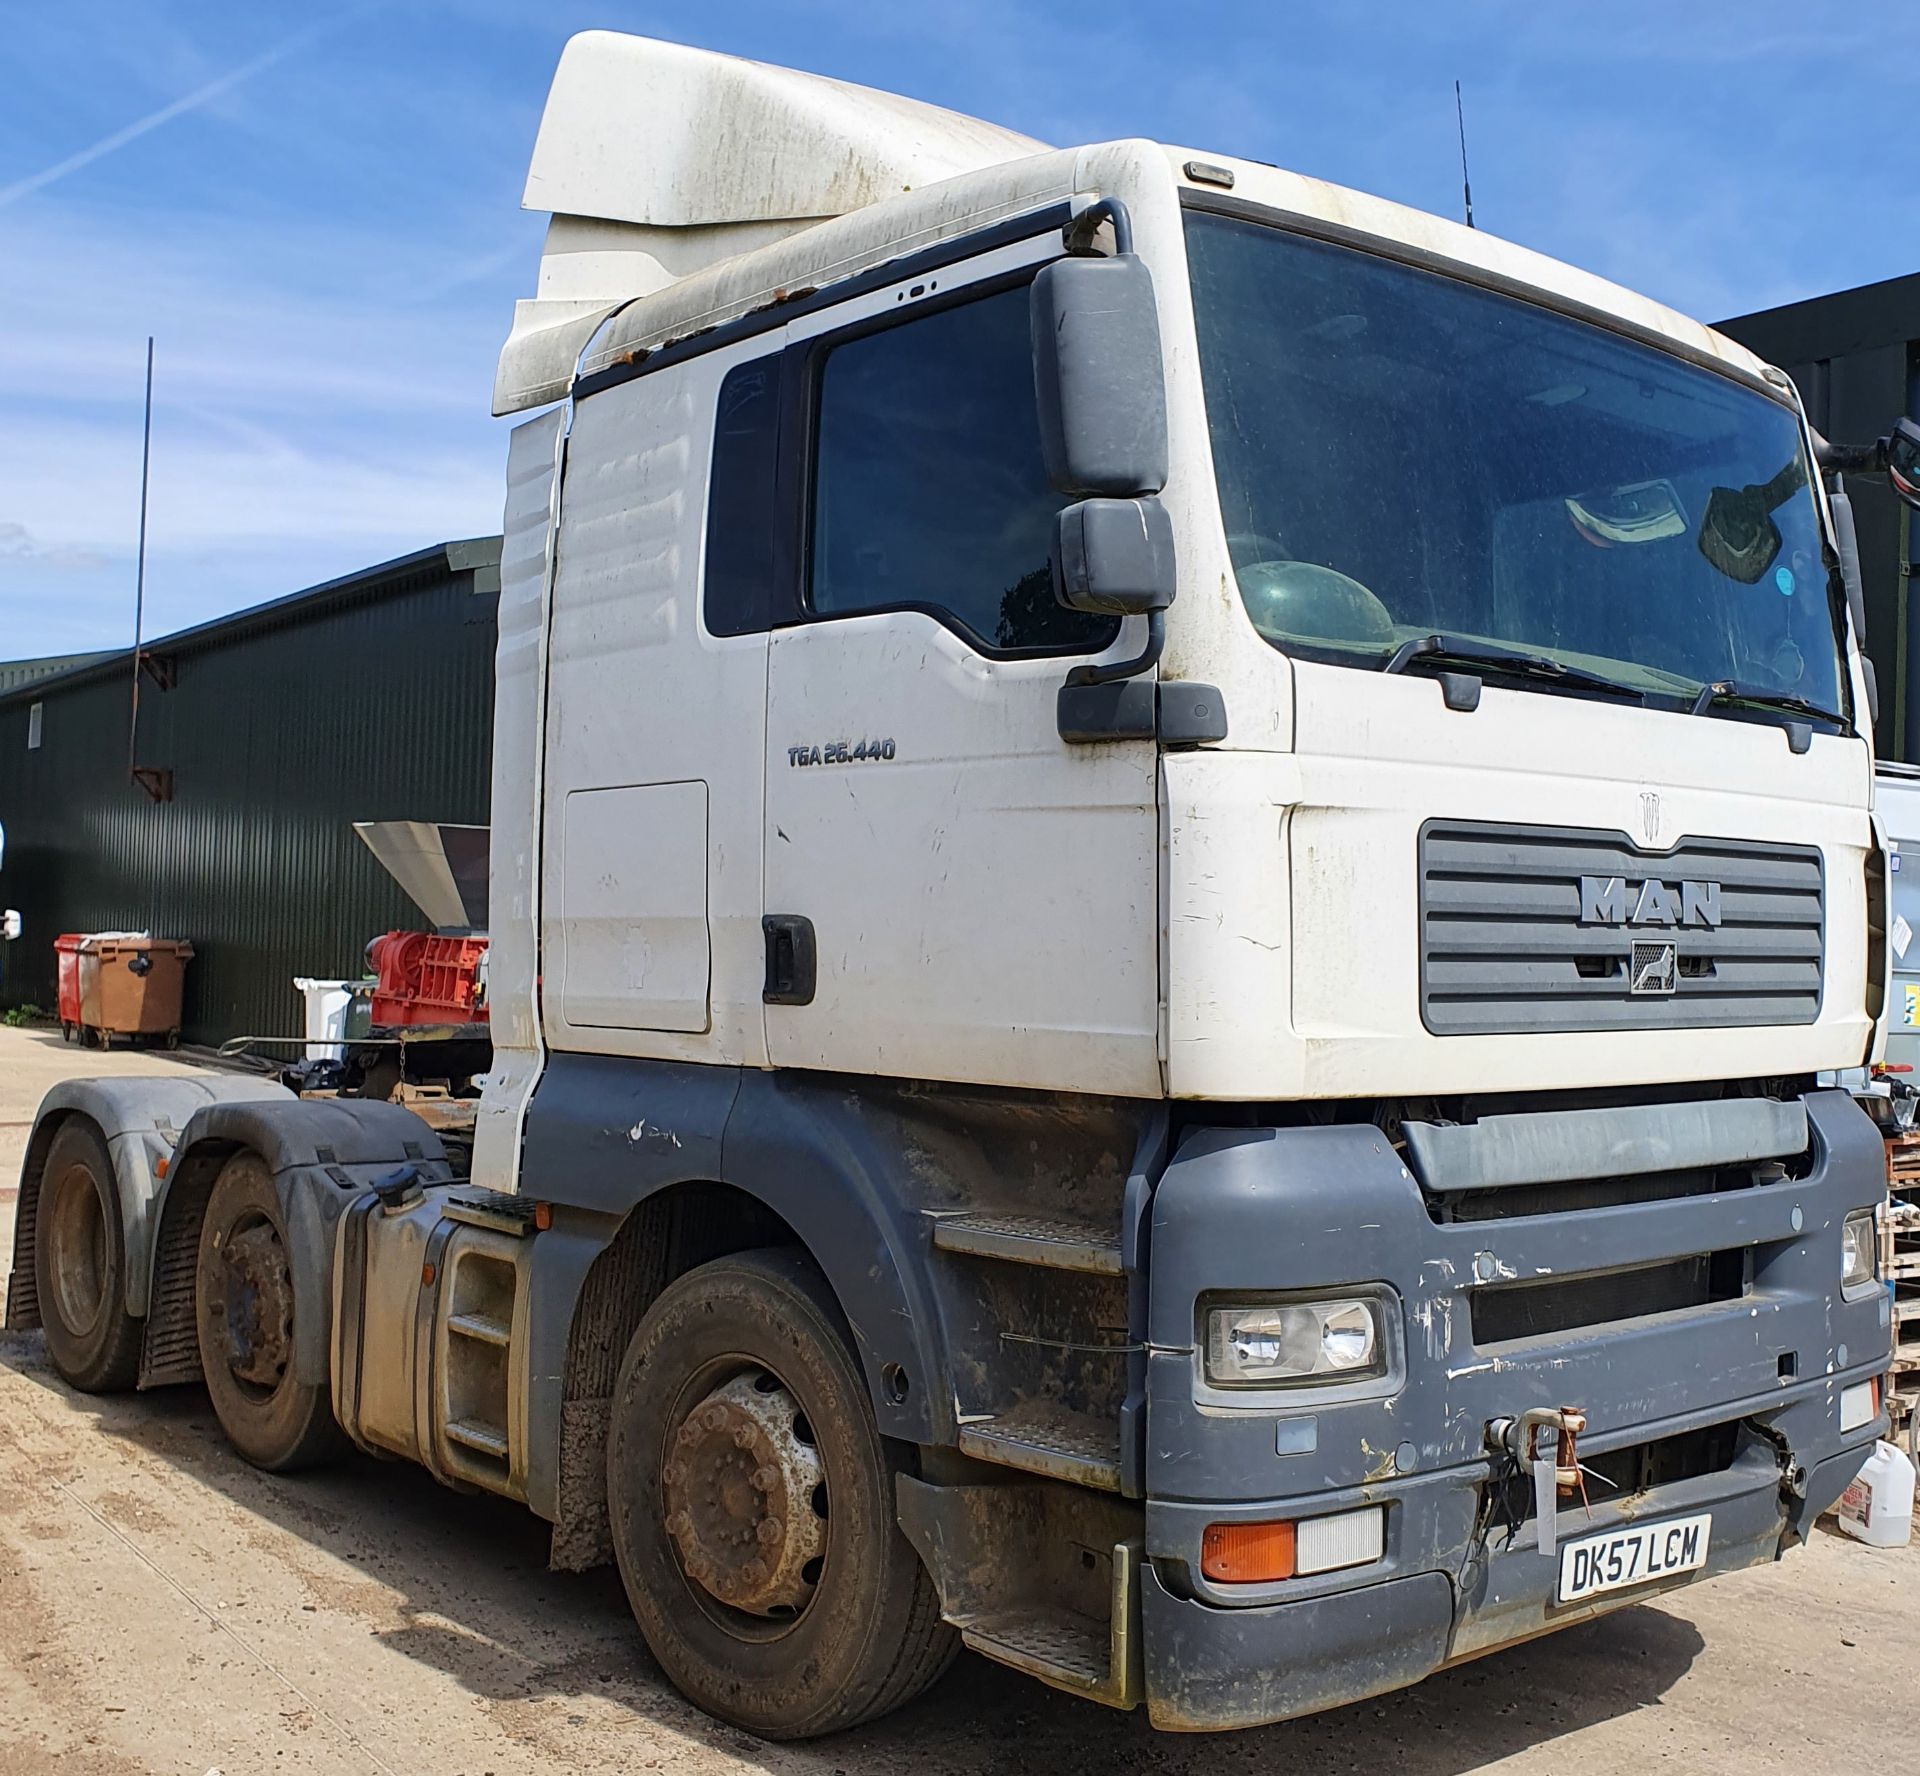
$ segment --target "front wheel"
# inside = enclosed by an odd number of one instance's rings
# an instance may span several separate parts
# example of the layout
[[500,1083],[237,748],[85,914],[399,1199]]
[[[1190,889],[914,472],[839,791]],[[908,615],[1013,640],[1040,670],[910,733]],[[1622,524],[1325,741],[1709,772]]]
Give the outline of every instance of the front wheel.
[[289,1472],[319,1464],[343,1452],[347,1442],[334,1417],[329,1384],[301,1382],[294,1363],[296,1315],[322,1310],[297,1294],[292,1256],[273,1175],[258,1154],[243,1152],[228,1160],[213,1183],[200,1233],[196,1271],[198,1345],[204,1377],[215,1413],[234,1448],[249,1462],[268,1471]]
[[930,1580],[894,1517],[898,1448],[881,1437],[833,1294],[804,1254],[771,1249],[717,1260],[678,1278],[654,1303],[633,1337],[617,1383],[608,1447],[609,1511],[617,1559],[630,1603],[650,1649],[679,1689],[707,1712],[769,1739],[799,1739],[848,1728],[900,1706],[938,1677],[958,1649]]

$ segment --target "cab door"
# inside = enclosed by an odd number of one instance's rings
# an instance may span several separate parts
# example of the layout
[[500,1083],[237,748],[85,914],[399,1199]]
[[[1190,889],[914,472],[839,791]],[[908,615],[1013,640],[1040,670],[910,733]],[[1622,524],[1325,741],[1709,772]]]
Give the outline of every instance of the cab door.
[[773,1065],[1127,1095],[1160,1093],[1157,750],[1150,739],[1071,746],[1057,732],[1056,693],[1072,665],[1139,651],[1142,624],[1062,609],[1052,597],[1049,558],[1053,517],[1062,505],[1043,468],[1028,316],[1031,273],[1059,251],[1057,232],[789,322],[790,438],[801,462],[798,612],[773,634],[769,661],[764,855],[769,973],[766,1048]]
[[768,639],[764,623],[716,621],[741,570],[765,580],[732,509],[710,497],[713,482],[735,480],[743,423],[749,456],[761,449],[751,412],[772,402],[781,337],[776,331],[641,373],[579,401],[568,443],[549,631],[545,736],[542,932],[543,1002],[548,1045],[557,1050],[754,1065],[764,1064],[760,958],[762,771]]

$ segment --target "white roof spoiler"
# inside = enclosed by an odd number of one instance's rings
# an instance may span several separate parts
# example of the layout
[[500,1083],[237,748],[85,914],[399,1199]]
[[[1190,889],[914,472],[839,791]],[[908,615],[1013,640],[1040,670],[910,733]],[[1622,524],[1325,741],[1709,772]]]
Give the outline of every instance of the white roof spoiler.
[[567,42],[551,85],[525,187],[522,207],[552,213],[534,300],[520,301],[496,371],[494,412],[522,411],[565,396],[576,358],[600,319],[618,304],[812,225],[950,177],[1045,151],[1045,145],[992,124],[874,89],[646,38],[594,30]]

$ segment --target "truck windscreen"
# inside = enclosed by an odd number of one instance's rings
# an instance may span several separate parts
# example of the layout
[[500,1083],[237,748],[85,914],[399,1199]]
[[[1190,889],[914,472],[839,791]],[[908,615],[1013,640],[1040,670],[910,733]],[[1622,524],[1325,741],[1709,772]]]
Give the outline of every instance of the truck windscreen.
[[1688,707],[1716,682],[1820,712],[1847,709],[1836,620],[1841,601],[1825,557],[1798,421],[1787,407],[1727,376],[1544,308],[1370,254],[1234,218],[1193,211],[1187,223],[1200,352],[1221,506],[1242,598],[1261,636],[1286,653],[1373,670],[1423,655],[1496,673],[1505,650],[1516,687],[1641,697],[1651,705]]

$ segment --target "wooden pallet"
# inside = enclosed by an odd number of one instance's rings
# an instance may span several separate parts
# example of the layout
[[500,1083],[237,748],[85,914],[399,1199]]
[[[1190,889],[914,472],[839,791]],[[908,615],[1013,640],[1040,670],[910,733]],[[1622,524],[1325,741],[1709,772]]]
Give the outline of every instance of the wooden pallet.
[[1920,1133],[1906,1132],[1887,1138],[1889,1197],[1879,1216],[1879,1253],[1881,1273],[1893,1292],[1894,1357],[1885,1395],[1895,1440],[1904,1444],[1913,1438],[1916,1421],[1920,1421]]
[[1905,1281],[1920,1278],[1920,1199],[1894,1194],[1881,1211],[1879,1238],[1882,1277],[1892,1281]]
[[1920,1186],[1920,1132],[1904,1131],[1886,1137],[1889,1177],[1896,1192],[1904,1186]]

